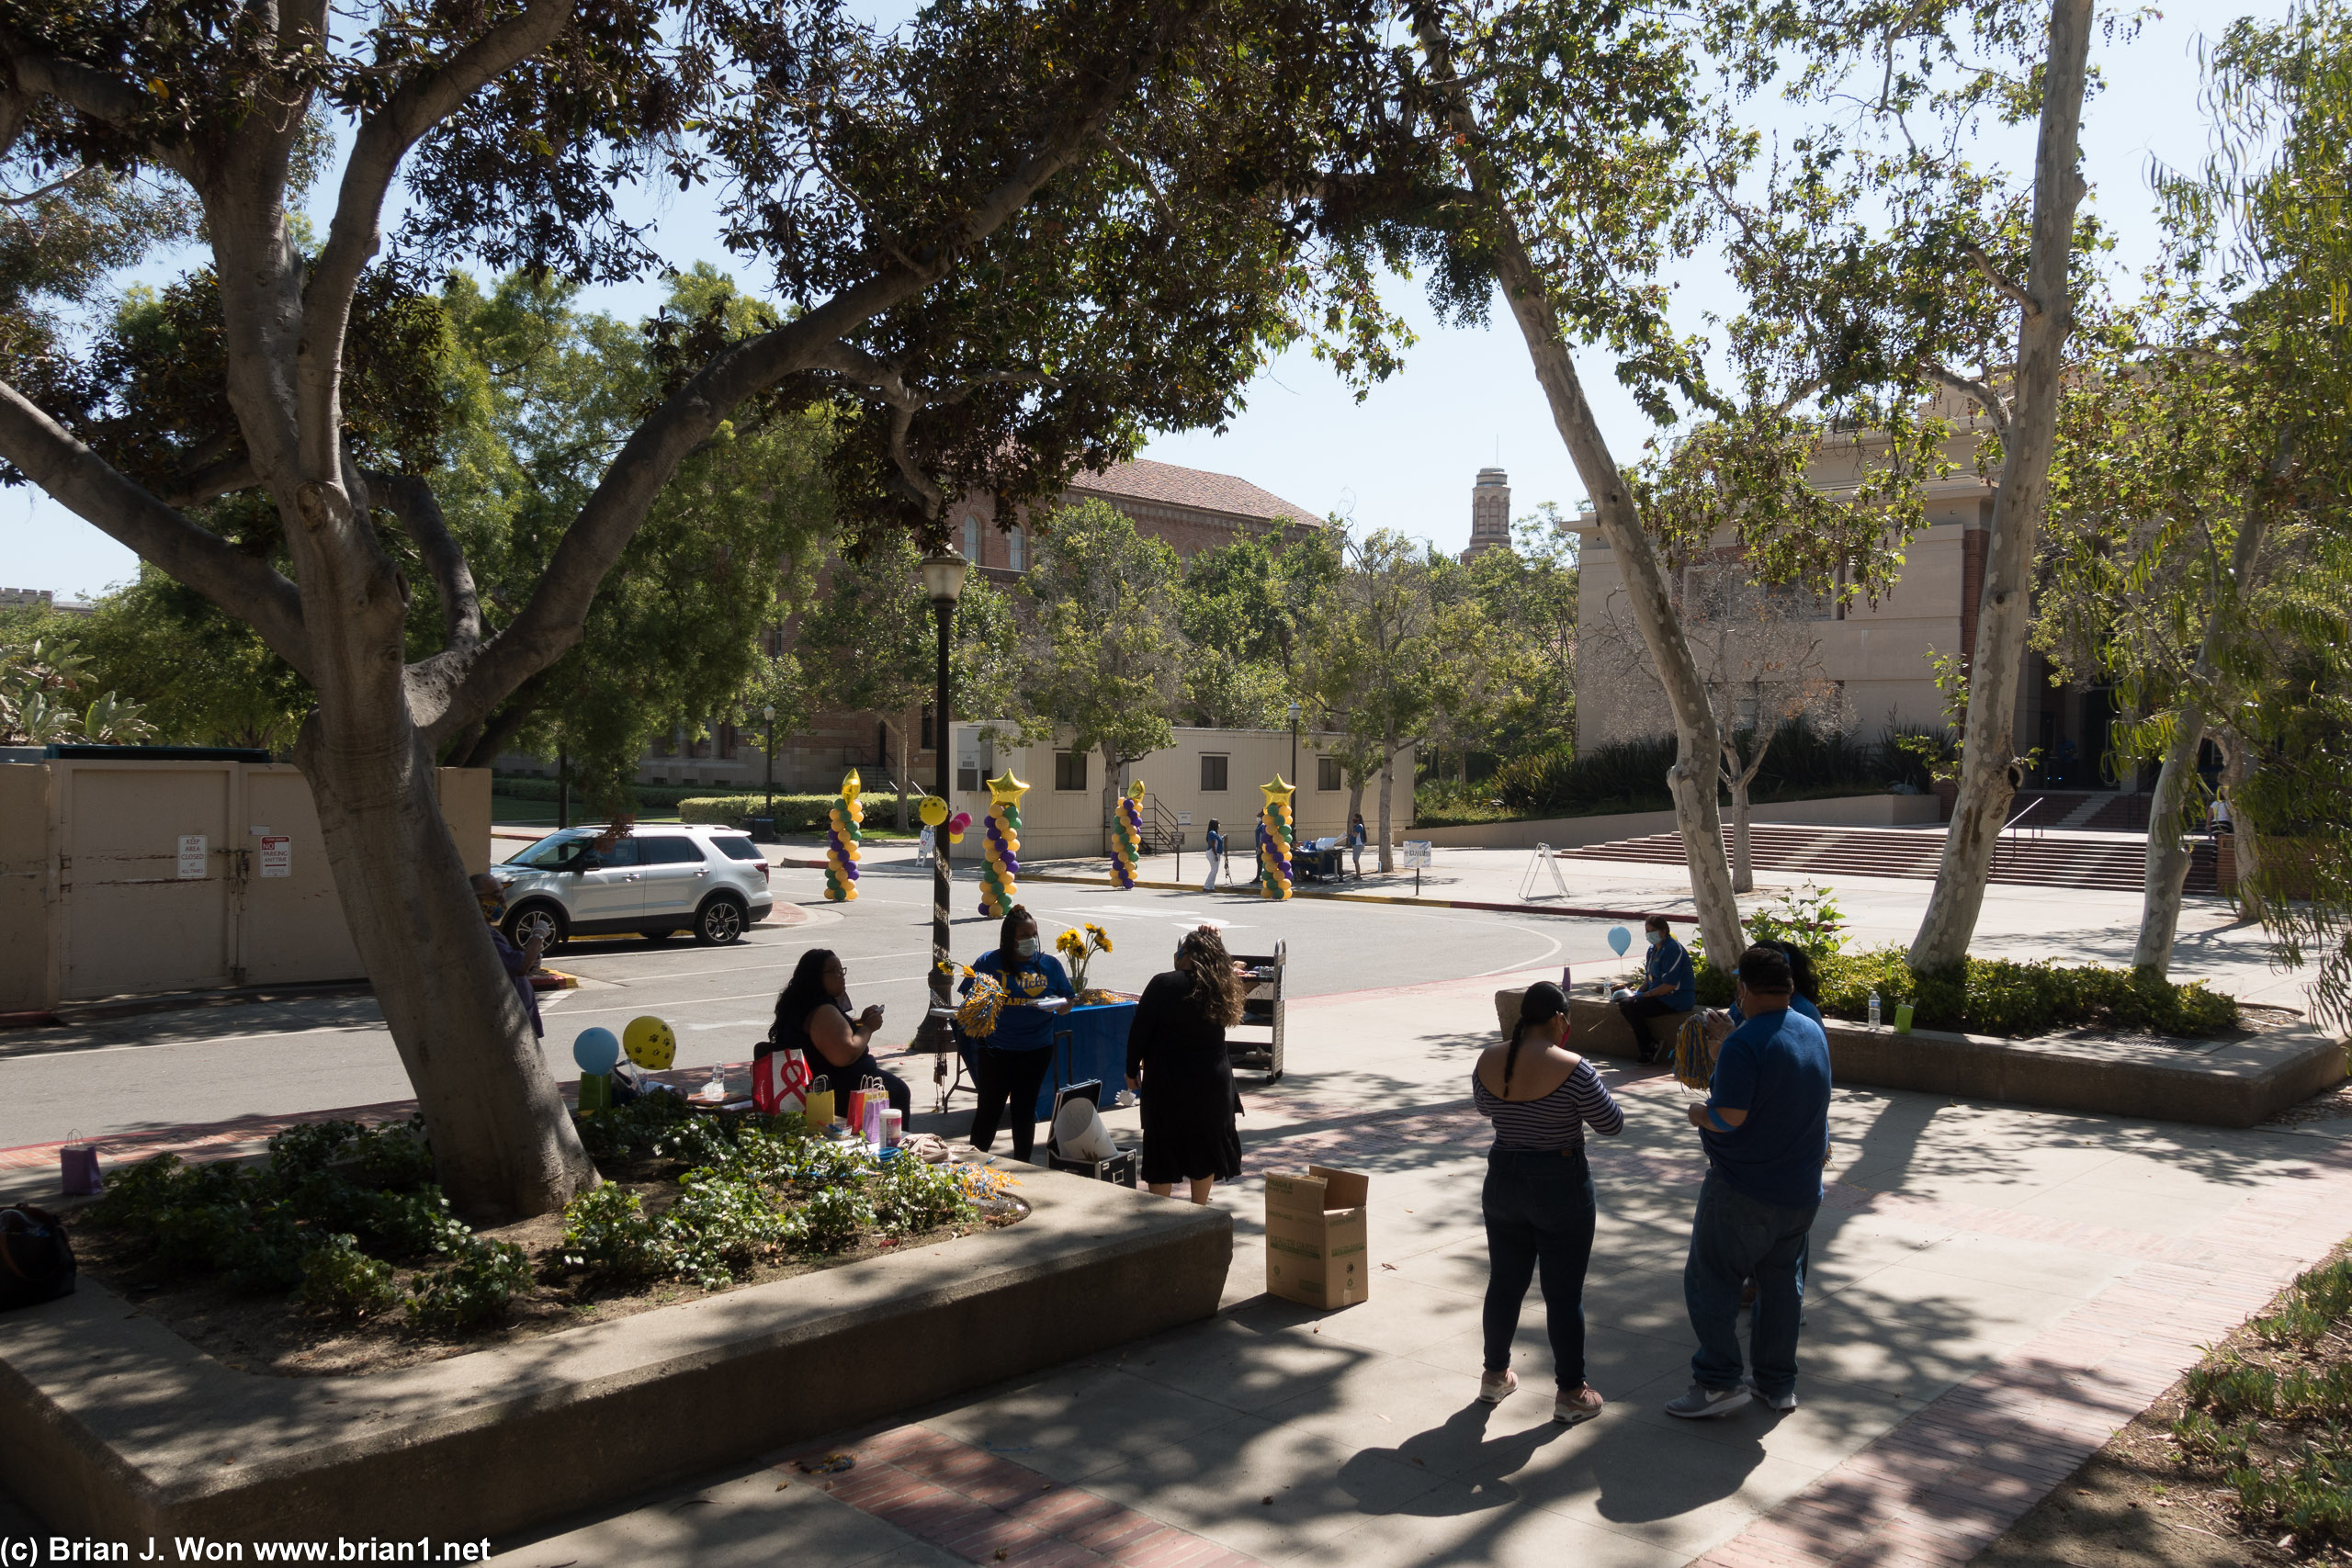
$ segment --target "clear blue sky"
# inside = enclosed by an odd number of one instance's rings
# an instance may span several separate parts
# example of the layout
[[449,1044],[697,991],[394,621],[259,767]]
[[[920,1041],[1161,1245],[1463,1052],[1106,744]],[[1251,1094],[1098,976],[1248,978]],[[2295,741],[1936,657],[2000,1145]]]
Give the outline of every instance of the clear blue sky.
[[[1479,468],[1499,461],[1510,472],[1517,513],[1547,500],[1568,505],[1583,494],[1551,423],[1516,330],[1501,311],[1487,331],[1441,330],[1430,317],[1418,284],[1393,279],[1386,295],[1420,335],[1401,373],[1361,402],[1302,349],[1282,356],[1246,389],[1247,406],[1223,435],[1202,432],[1159,434],[1144,451],[1151,458],[1238,475],[1315,513],[1337,512],[1363,527],[1389,526],[1455,549],[1468,539],[1470,488]],[[2152,155],[2178,165],[2201,159],[2207,132],[2197,108],[2197,39],[2245,6],[2203,13],[2154,17],[2132,43],[2094,48],[2109,86],[2090,106],[2085,130],[2086,164],[2102,219],[2120,234],[2117,265],[2133,271],[2153,256],[2155,234],[2146,175]],[[0,491],[0,586],[51,589],[62,596],[92,594],[134,573],[132,555],[56,504],[22,489]],[[659,248],[683,265],[701,258],[727,265],[708,209],[697,198],[657,206]],[[1579,361],[1620,458],[1631,459],[1652,429],[1595,355]],[[1697,262],[1676,278],[1690,329],[1719,287],[1713,267]],[[660,291],[649,284],[598,290],[587,303],[631,318],[649,312]],[[2030,150],[2028,139],[2015,135],[1986,146],[1979,162],[1997,163]],[[2251,9],[2275,15],[2284,5],[2265,0]]]

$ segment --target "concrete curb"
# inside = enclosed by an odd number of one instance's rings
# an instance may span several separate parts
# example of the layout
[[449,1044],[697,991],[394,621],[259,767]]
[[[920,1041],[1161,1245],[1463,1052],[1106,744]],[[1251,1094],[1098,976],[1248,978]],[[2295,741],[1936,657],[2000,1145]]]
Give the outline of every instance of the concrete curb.
[[[1913,1090],[2011,1105],[2245,1129],[2346,1077],[2346,1043],[2309,1028],[2274,1032],[2248,1038],[2161,1044],[2095,1040],[2019,1040],[1919,1030],[1906,1033],[1830,1019],[1826,1025],[1835,1083]],[[1626,1059],[1639,1055],[1621,1012],[1602,999],[1570,998],[1572,1036],[1579,1051]],[[1498,1021],[1514,1020],[1523,987],[1501,987],[1495,992]]]
[[[1559,907],[1494,901],[1442,899],[1416,897],[1304,890],[1294,887],[1293,898],[1415,908],[1467,909],[1528,915],[1543,915],[1566,918],[1645,920],[1654,911]],[[1107,878],[1023,873],[1019,881],[1110,887]],[[1196,885],[1138,880],[1136,888],[1197,893],[1204,891]],[[1669,920],[1694,926],[1698,923],[1694,915],[1668,915]],[[1234,889],[1221,888],[1216,892],[1230,892]]]
[[1123,1188],[1005,1163],[1035,1212],[1019,1225],[368,1377],[292,1379],[243,1374],[202,1353],[93,1280],[73,1296],[0,1317],[0,1483],[40,1503],[50,1529],[114,1540],[199,1534],[216,1541],[490,1537],[1215,1314],[1230,1260],[1233,1224],[1222,1210],[1161,1201]]

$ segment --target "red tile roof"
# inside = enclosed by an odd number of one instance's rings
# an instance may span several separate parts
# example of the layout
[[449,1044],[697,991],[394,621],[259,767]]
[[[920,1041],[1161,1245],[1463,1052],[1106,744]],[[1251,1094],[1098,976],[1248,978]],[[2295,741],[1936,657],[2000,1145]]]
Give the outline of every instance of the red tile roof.
[[1141,459],[1080,475],[1069,487],[1073,492],[1158,502],[1257,519],[1283,516],[1302,525],[1317,525],[1324,520],[1317,511],[1290,502],[1237,477]]

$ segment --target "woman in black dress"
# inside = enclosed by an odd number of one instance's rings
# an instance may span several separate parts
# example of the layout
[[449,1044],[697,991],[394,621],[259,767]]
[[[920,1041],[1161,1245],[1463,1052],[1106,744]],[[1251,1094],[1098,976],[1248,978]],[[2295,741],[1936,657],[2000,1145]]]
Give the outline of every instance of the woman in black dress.
[[1128,1086],[1140,1095],[1144,1137],[1142,1178],[1154,1195],[1169,1196],[1177,1179],[1189,1180],[1193,1202],[1205,1204],[1215,1179],[1234,1179],[1240,1172],[1240,1145],[1234,1118],[1240,1108],[1224,1034],[1242,1015],[1243,986],[1217,932],[1205,925],[1182,938],[1171,971],[1154,976],[1142,996],[1131,1028],[1126,1068]]

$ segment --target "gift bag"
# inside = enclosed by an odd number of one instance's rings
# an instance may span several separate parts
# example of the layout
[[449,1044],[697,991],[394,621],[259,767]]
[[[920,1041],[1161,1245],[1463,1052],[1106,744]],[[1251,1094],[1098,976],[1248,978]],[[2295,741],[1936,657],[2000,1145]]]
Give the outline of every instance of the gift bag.
[[763,1113],[804,1112],[808,1089],[814,1080],[804,1053],[797,1048],[776,1050],[755,1059],[752,1086],[754,1108]]
[[820,1132],[830,1125],[834,1117],[836,1096],[830,1088],[822,1090],[812,1089],[806,1094],[803,1113],[805,1126],[812,1133]]
[[60,1148],[62,1191],[68,1196],[87,1196],[98,1194],[102,1189],[96,1145],[74,1142],[70,1140]]
[[1703,1010],[1691,1013],[1679,1029],[1673,1050],[1673,1065],[1676,1077],[1685,1087],[1702,1091],[1710,1089],[1718,1049],[1708,1038],[1704,1021],[1708,1015]]
[[850,1124],[857,1130],[869,1147],[880,1147],[882,1137],[881,1113],[888,1107],[888,1090],[882,1079],[869,1075],[854,1094],[855,1106]]

